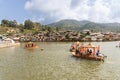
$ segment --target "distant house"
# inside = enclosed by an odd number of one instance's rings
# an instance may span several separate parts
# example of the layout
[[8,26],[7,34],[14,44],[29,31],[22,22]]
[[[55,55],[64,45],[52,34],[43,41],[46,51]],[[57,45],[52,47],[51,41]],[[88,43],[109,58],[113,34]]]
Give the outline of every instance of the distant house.
[[91,33],[90,35],[85,37],[85,40],[88,41],[102,41],[104,36],[103,34],[99,33]]
[[87,29],[86,29],[82,31],[82,33],[87,34],[87,33],[91,33],[91,30]]
[[114,41],[115,40],[119,40],[119,36],[118,33],[110,32],[106,32],[108,33],[104,33],[104,40],[109,40]]
[[92,41],[92,40],[91,36],[86,36],[84,39],[84,41]]
[[120,33],[118,33],[117,36],[118,36],[118,40],[120,40]]
[[103,41],[104,37],[104,35],[103,34],[99,34],[98,36],[97,34],[97,41]]
[[111,35],[110,33],[111,40],[115,41],[120,39],[119,38],[119,37],[117,33],[112,33]]
[[108,33],[104,33],[104,40],[111,40],[111,37],[110,32],[106,32]]
[[103,39],[104,35],[99,32],[97,33],[91,33],[90,35],[96,38],[96,41],[103,41]]

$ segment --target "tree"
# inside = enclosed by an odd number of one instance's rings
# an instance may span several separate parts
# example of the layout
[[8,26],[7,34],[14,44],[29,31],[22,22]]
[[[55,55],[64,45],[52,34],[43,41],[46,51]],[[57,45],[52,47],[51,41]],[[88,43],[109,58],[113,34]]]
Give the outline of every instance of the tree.
[[68,33],[67,35],[66,33],[65,38],[68,39],[70,38]]
[[80,37],[81,37],[82,40],[85,36],[86,38],[86,34],[84,34],[82,33]]
[[51,27],[47,27],[47,29],[50,33],[51,32],[53,31]]
[[22,24],[20,24],[16,27],[20,29],[20,32],[24,32],[24,25]]
[[90,32],[87,32],[86,35],[90,35]]
[[17,21],[15,20],[11,21],[3,19],[1,22],[1,26],[8,27],[17,27]]
[[41,29],[41,24],[37,22],[34,22],[34,28],[33,29],[35,32],[39,32]]
[[4,26],[5,27],[9,25],[9,21],[4,19],[1,21],[1,26]]
[[30,20],[25,20],[24,25],[24,29],[30,29],[34,28],[34,23]]
[[60,28],[58,27],[56,27],[56,31],[58,32]]
[[17,27],[17,21],[15,20],[11,21],[9,21],[9,27]]

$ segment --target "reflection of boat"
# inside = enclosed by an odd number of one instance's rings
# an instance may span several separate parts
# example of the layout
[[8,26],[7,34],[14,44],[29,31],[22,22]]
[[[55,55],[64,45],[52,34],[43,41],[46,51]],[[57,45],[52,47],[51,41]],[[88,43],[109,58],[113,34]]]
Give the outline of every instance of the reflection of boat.
[[[75,57],[87,59],[93,60],[104,61],[104,58],[107,57],[103,54],[97,52],[100,50],[100,46],[95,46],[91,44],[86,45],[82,44],[80,45],[79,43],[79,48],[72,48],[77,50],[72,50],[71,48],[72,55]],[[75,47],[75,46],[74,45],[74,47]],[[98,54],[97,55],[97,53],[98,53]]]
[[5,38],[7,39],[1,39],[0,42],[0,48],[10,47],[18,45],[20,45],[20,43],[18,41],[17,43],[13,40],[9,38]]
[[31,49],[38,48],[40,47],[35,44],[36,43],[31,42],[29,42],[25,44],[25,48],[27,49]]

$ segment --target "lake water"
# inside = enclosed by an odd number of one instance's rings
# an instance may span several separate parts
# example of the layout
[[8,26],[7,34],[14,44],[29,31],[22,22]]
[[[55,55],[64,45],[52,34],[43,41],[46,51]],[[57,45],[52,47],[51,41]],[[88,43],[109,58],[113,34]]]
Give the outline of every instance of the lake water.
[[[116,48],[116,44],[117,46],[118,42],[94,42],[91,44],[100,45],[101,47],[101,53],[103,53],[108,56],[107,57],[105,61],[106,62],[94,61],[88,60],[72,57],[70,52],[69,51],[69,47],[70,49],[71,42],[66,43],[64,42],[49,42],[45,43],[38,43],[36,44],[40,46],[40,48],[31,50],[24,49],[24,43],[20,43],[22,44],[19,46],[6,48],[0,49],[0,80],[120,80],[120,48]],[[41,51],[41,49],[42,48],[45,50]]]

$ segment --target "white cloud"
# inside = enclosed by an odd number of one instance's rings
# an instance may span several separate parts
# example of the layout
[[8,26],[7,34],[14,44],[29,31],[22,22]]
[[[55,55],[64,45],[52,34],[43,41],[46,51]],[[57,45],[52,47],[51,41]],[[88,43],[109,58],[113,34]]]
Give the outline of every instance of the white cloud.
[[118,0],[30,0],[26,2],[25,7],[26,10],[33,12],[32,16],[33,15],[36,15],[36,19],[37,17],[38,19],[43,21],[47,23],[54,21],[57,21],[63,19],[70,19],[85,20],[89,20],[97,22],[115,22],[120,21],[119,16],[120,18],[120,4],[119,6],[120,1]]

